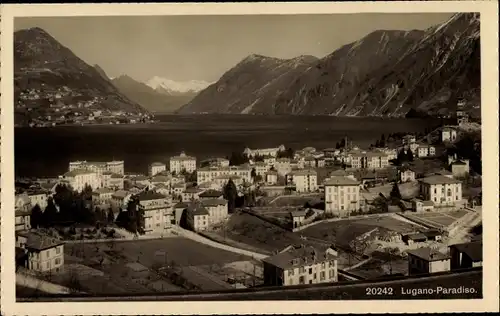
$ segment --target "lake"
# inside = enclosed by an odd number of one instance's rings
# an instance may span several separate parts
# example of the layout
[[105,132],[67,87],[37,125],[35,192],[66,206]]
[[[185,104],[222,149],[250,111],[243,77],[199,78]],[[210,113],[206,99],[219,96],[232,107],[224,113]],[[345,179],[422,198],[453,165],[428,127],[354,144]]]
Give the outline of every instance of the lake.
[[322,116],[264,116],[242,115],[167,115],[157,117],[161,122],[153,124],[35,128],[15,128],[15,168],[16,176],[28,177],[33,176],[47,177],[59,175],[66,171],[70,160],[125,160],[125,171],[146,173],[148,164],[155,161],[168,162],[168,158],[183,151],[200,159],[216,156],[226,157],[233,151],[241,151],[247,146],[251,148],[276,147],[281,144],[296,149],[312,146],[321,149],[334,146],[343,136],[348,136],[357,146],[366,147],[375,142],[383,134],[398,132],[422,132],[427,128],[438,127],[440,120],[422,119],[345,118]]

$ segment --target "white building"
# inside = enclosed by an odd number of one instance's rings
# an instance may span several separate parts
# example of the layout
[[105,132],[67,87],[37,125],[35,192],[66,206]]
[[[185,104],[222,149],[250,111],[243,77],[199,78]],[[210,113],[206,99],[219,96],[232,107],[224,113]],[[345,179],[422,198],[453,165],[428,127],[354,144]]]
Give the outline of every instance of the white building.
[[346,177],[330,177],[324,182],[325,206],[325,212],[329,213],[333,213],[341,217],[349,215],[351,212],[359,210],[360,206],[360,182],[352,178]]
[[230,163],[230,162],[228,159],[224,158],[210,158],[201,162],[202,167],[203,166],[214,167],[222,168],[229,167]]
[[411,134],[408,134],[404,136],[402,140],[403,145],[409,145],[416,142],[416,136]]
[[204,199],[200,200],[201,204],[209,213],[208,223],[210,226],[218,224],[224,221],[228,216],[228,201],[224,199],[220,198],[216,198],[214,199]]
[[69,162],[69,171],[78,170],[83,169],[93,171],[99,174],[104,173],[102,172],[109,171],[117,174],[124,175],[124,161],[95,162],[79,161]]
[[26,268],[33,271],[43,273],[47,273],[50,271],[58,272],[63,270],[64,262],[64,242],[40,233],[28,232],[24,233],[16,233],[16,249],[18,249],[25,252],[27,256]]
[[427,274],[431,273],[444,272],[450,270],[450,256],[433,249],[425,247],[426,248],[420,248],[407,251],[408,257],[408,271],[409,275]]
[[66,173],[59,178],[69,184],[74,191],[80,192],[84,189],[87,184],[94,190],[100,188],[102,184],[101,177],[96,171],[92,171],[87,169],[75,169]]
[[48,194],[42,191],[28,191],[27,194],[32,206],[34,206],[38,204],[43,211],[46,207],[48,202]]
[[137,195],[139,202],[139,209],[144,211],[144,228],[145,234],[163,233],[169,229],[175,221],[173,211],[173,207],[171,199],[166,196],[153,191],[145,191]]
[[218,167],[210,167],[200,168],[196,171],[197,181],[198,183],[211,182],[216,180],[221,177],[225,176],[230,177],[228,176],[239,177],[245,181],[250,183],[252,181],[251,177],[251,173],[252,169],[249,165],[244,165],[242,166]]
[[184,202],[188,202],[193,200],[197,200],[199,199],[199,195],[204,192],[204,190],[197,187],[188,187],[190,188],[186,188],[182,193],[182,201]]
[[279,152],[285,151],[286,149],[284,145],[280,145],[280,146],[273,148],[253,149],[248,148],[248,147],[244,150],[243,154],[250,158],[252,157],[259,156],[268,156],[275,157],[277,156]]
[[431,157],[436,155],[436,150],[434,146],[426,144],[418,144],[418,146],[416,150],[416,156],[420,158],[425,157]]
[[400,178],[400,180],[402,183],[415,181],[415,172],[409,168],[401,168],[399,172]]
[[268,165],[264,162],[257,162],[253,165],[253,169],[255,170],[256,175],[257,175],[263,178],[265,176],[266,172],[270,170],[270,166]]
[[151,164],[150,164],[148,172],[149,176],[154,176],[166,170],[166,165],[163,163],[159,162],[155,162]]
[[388,155],[380,151],[360,151],[362,152],[351,153],[351,164],[352,168],[359,169],[382,169],[388,167],[389,163],[388,162]]
[[281,252],[277,254],[263,259],[264,271],[264,284],[270,286],[285,286],[303,284],[312,284],[334,282],[338,282],[337,263],[338,252],[331,247],[325,250],[321,250],[308,246],[299,245],[301,246],[291,246],[286,248]]
[[456,128],[448,126],[446,126],[442,128],[441,133],[441,141],[444,142],[454,142],[457,138],[457,132]]
[[115,189],[115,190],[124,188],[124,175],[114,173],[109,171],[106,171],[99,175],[101,180],[101,186],[106,188]]
[[424,200],[431,201],[437,206],[451,206],[461,202],[462,198],[462,183],[458,180],[444,176],[440,175],[433,175],[420,180],[420,192]]
[[128,201],[129,201],[132,194],[129,192],[125,190],[118,190],[112,194],[110,204],[111,202],[111,206],[118,210],[121,209],[126,208]]
[[266,184],[270,185],[274,185],[278,183],[278,173],[272,169],[265,174],[265,180]]
[[317,178],[317,174],[315,170],[309,169],[302,170],[294,170],[287,175],[287,183],[293,183],[297,192],[301,193],[310,192],[314,192],[318,190]]
[[291,164],[291,159],[287,158],[280,158],[275,160],[274,168],[278,173],[278,174],[282,176],[286,176],[288,174],[292,171]]
[[95,204],[93,205],[111,204],[112,197],[115,192],[112,190],[108,188],[100,188],[98,189],[93,191],[92,194],[92,202]]
[[194,172],[196,169],[196,158],[191,156],[186,155],[184,152],[181,152],[179,156],[175,156],[170,158],[170,172],[174,173],[179,174],[184,171],[190,173]]
[[464,177],[468,175],[470,171],[469,164],[469,160],[465,159],[461,160],[458,160],[451,163],[451,171],[454,177],[459,178],[460,178]]

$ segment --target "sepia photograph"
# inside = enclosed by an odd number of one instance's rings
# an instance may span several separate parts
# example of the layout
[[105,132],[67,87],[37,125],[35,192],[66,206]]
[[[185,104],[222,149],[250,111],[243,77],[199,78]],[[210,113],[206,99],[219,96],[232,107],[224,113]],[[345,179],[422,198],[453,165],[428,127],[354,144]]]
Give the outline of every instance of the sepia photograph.
[[[489,134],[490,144],[484,142],[488,112],[498,119],[498,101],[495,90],[485,93],[485,85],[498,87],[498,83],[484,81],[484,71],[499,64],[484,60],[485,42],[495,42],[495,31],[484,37],[485,12],[496,7],[472,2],[470,10],[439,11],[406,9],[398,12],[334,10],[297,14],[269,10],[266,14],[248,14],[242,9],[231,14],[217,14],[216,5],[206,13],[188,13],[197,6],[189,6],[178,14],[168,14],[175,6],[165,5],[161,14],[114,13],[98,14],[69,15],[46,5],[47,15],[19,15],[21,5],[2,16],[2,67],[2,120],[2,297],[13,288],[11,311],[27,302],[62,302],[68,312],[73,302],[91,302],[114,306],[109,302],[254,301],[376,301],[432,300],[479,303],[487,296],[486,254],[483,242],[483,221],[489,225],[491,255],[498,257],[498,228],[491,228],[488,219],[498,220],[498,139]],[[490,204],[485,203],[486,180],[496,179],[488,193]],[[498,121],[489,120],[489,132],[498,133]]]

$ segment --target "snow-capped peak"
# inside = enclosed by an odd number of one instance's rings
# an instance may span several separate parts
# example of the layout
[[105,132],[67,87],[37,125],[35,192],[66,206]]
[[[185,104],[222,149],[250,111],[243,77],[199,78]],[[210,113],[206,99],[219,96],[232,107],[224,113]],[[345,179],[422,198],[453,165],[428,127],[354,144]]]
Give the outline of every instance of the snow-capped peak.
[[211,83],[201,80],[193,80],[181,82],[182,81],[176,81],[156,76],[152,77],[154,78],[149,79],[146,83],[148,86],[154,89],[162,89],[168,91],[183,93],[192,92],[198,92],[208,87]]

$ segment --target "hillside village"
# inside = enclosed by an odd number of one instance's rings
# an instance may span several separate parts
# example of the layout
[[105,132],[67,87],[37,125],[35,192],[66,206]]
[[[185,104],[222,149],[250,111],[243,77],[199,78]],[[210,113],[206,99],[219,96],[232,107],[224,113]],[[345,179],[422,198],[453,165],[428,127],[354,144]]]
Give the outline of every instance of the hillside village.
[[38,290],[46,284],[56,284],[66,291],[110,293],[131,291],[136,293],[191,290],[214,290],[263,286],[280,286],[334,282],[342,280],[367,280],[394,275],[419,275],[482,266],[482,236],[477,231],[481,223],[481,175],[474,162],[452,151],[453,144],[461,141],[470,125],[463,113],[459,112],[457,125],[443,126],[425,135],[398,134],[383,136],[370,148],[359,148],[346,138],[321,151],[311,147],[295,150],[282,145],[272,148],[246,148],[243,152],[201,161],[183,151],[166,162],[152,162],[144,174],[126,173],[126,161],[70,161],[67,172],[54,179],[17,179],[15,205],[16,265],[20,287]]

